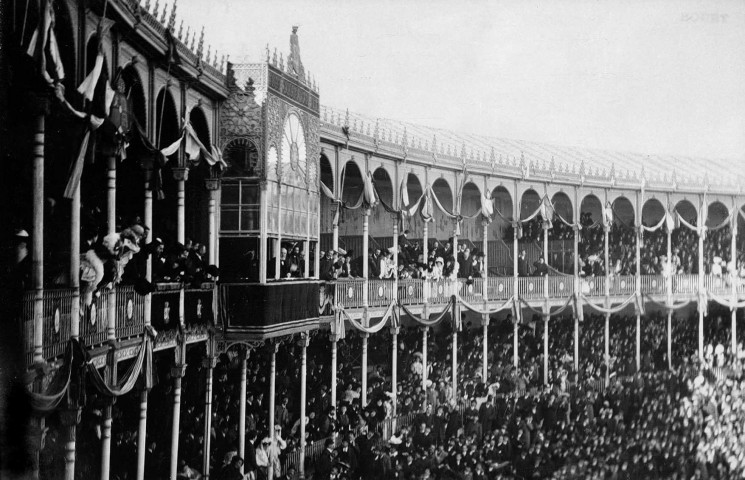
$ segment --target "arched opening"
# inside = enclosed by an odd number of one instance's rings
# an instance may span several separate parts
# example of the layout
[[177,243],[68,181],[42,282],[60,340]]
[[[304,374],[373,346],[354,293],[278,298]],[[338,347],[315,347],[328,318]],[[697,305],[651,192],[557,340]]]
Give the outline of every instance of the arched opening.
[[709,228],[704,239],[704,265],[706,273],[717,273],[718,267],[713,267],[718,264],[721,268],[722,272],[727,272],[727,265],[732,259],[731,240],[732,236],[731,222],[728,221],[729,215],[729,210],[723,203],[716,201],[708,205],[706,225]]
[[602,204],[598,197],[592,194],[583,197],[580,207],[581,240],[578,245],[579,261],[579,269],[586,275],[593,275],[597,276],[605,274],[604,255],[604,234],[602,226]]
[[258,150],[253,142],[245,138],[239,138],[231,141],[223,150],[223,157],[228,166],[224,174],[225,178],[234,177],[256,177],[259,158]]
[[[163,185],[164,199],[154,202],[154,218],[159,231],[153,230],[153,235],[162,239],[167,248],[177,242],[177,183],[174,177],[174,170],[177,166],[179,152],[178,151],[166,158],[166,166],[161,170]],[[176,104],[170,91],[164,88],[156,96],[155,125],[155,145],[161,150],[174,143],[181,135]]]
[[[361,230],[362,222],[362,208],[358,208],[354,210],[342,209],[339,214],[339,247],[347,252],[352,251],[355,257],[363,255]],[[356,205],[363,193],[364,186],[362,173],[357,165],[354,161],[350,160],[344,166],[341,171],[339,186],[342,190],[340,195],[343,203],[350,206]],[[327,251],[332,247],[330,242],[328,246],[324,251]],[[370,244],[371,249],[374,243],[371,239]],[[375,237],[370,231],[370,237]]]
[[[652,232],[644,232],[644,240],[641,245],[641,274],[646,275],[658,275],[662,273],[667,249],[666,231],[664,226]],[[665,216],[665,208],[659,200],[652,198],[645,202],[642,209],[642,224],[648,227],[657,225]]]
[[[478,215],[472,219],[464,218],[461,223],[459,243],[464,246],[459,248],[469,248],[470,255],[473,255],[479,251],[483,250],[483,227],[481,224],[481,216]],[[473,215],[481,209],[481,190],[472,182],[468,182],[463,187],[461,194],[460,214],[465,217],[469,217]]]
[[492,190],[491,194],[494,204],[495,212],[492,223],[489,227],[489,249],[488,253],[489,275],[513,275],[514,266],[513,261],[513,252],[512,248],[513,244],[514,230],[511,224],[513,220],[513,212],[514,208],[512,198],[508,190],[502,186],[497,186]]
[[[200,156],[197,163],[190,166],[189,176],[186,183],[186,208],[188,213],[186,217],[186,236],[194,242],[196,250],[206,251],[209,244],[209,223],[204,221],[209,215],[209,193],[206,189],[206,181],[211,175],[211,166]],[[197,107],[192,109],[189,115],[189,120],[199,140],[207,149],[211,149],[211,142],[207,117],[201,108]],[[258,202],[258,185],[254,186],[254,192],[250,192],[251,187],[247,185],[242,188],[248,195],[256,197]],[[258,223],[258,213],[256,219]]]
[[554,212],[552,220],[552,225],[549,231],[549,246],[548,250],[549,258],[549,264],[558,271],[569,274],[573,272],[574,254],[573,237],[574,239],[574,230],[564,222],[573,223],[573,208],[572,203],[568,195],[563,192],[558,192],[552,197],[551,202]]
[[[336,213],[336,208],[333,204],[331,199],[321,191],[320,196],[320,249],[325,252],[333,245],[333,220]],[[320,165],[320,182],[336,196],[334,176],[331,162],[325,154],[321,154],[319,163]]]
[[[405,208],[418,201],[421,197],[423,193],[423,188],[417,176],[413,173],[408,173],[406,180],[405,189],[408,196],[408,204],[402,206]],[[423,221],[420,214],[422,204],[420,202],[419,209],[414,215],[404,217],[404,228],[410,230],[409,239],[419,239],[423,238]]]
[[618,197],[613,201],[612,208],[614,216],[614,221],[611,229],[609,243],[609,259],[612,265],[614,275],[632,275],[636,273],[636,250],[635,215],[633,206],[628,198],[624,197]]
[[518,247],[519,255],[525,252],[526,265],[531,266],[539,259],[543,257],[543,240],[542,221],[540,215],[537,215],[530,220],[526,221],[540,206],[542,199],[540,195],[533,189],[529,189],[522,194],[519,205],[519,209],[521,224],[521,236]]
[[[429,251],[435,251],[440,244],[445,250],[449,244],[450,252],[452,256],[453,246],[451,242],[453,231],[453,224],[452,220],[445,216],[433,200],[432,213],[434,220],[428,227],[430,242],[431,243]],[[452,213],[453,209],[453,192],[447,181],[441,178],[437,178],[432,185],[432,191],[437,197],[444,208]],[[438,245],[434,245],[437,240]]]
[[[673,272],[679,274],[689,274],[698,272],[698,245],[699,237],[697,232],[681,224],[672,231],[672,257]],[[697,221],[698,213],[695,206],[689,200],[681,200],[675,206],[675,214],[679,214],[683,219],[692,225],[697,226]]]
[[130,105],[130,113],[139,124],[143,131],[147,132],[147,106],[145,92],[143,84],[138,72],[133,65],[128,65],[122,70],[120,75],[121,79],[124,83],[124,94],[129,99]]
[[388,173],[383,167],[379,167],[373,172],[372,177],[375,189],[381,202],[378,207],[372,210],[369,221],[370,235],[371,235],[370,244],[378,246],[382,249],[386,249],[392,247],[393,243],[391,214],[386,211],[383,204],[393,207],[393,200],[394,196],[392,179]]

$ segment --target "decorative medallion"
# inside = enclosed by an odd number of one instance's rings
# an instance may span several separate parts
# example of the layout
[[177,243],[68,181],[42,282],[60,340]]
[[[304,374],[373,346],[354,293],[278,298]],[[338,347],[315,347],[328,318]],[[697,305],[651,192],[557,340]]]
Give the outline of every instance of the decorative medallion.
[[655,288],[657,287],[657,282],[656,280],[652,280],[652,287]]
[[504,284],[500,283],[499,282],[498,289],[498,290],[500,293],[504,291]]
[[560,291],[564,291],[565,287],[565,286],[564,282],[560,282],[559,285],[559,289]]
[[443,290],[444,290],[442,285],[439,285],[438,288],[438,294],[443,294]]
[[96,324],[97,316],[97,308],[95,303],[92,303],[90,309],[90,321],[91,325],[95,325]]
[[348,289],[347,294],[348,298],[352,299],[354,295],[354,288],[350,286]]
[[60,330],[60,311],[59,307],[56,307],[54,311],[54,328],[55,334],[58,334]]
[[625,280],[622,280],[621,283],[621,288],[626,288],[626,286],[627,284]]
[[164,302],[163,317],[164,323],[167,324],[170,322],[170,304],[169,300]]
[[378,295],[379,297],[383,297],[384,293],[384,289],[382,285],[378,287]]
[[531,293],[534,289],[534,284],[531,282],[528,287],[529,291],[531,291]]
[[197,319],[201,319],[202,317],[202,302],[201,298],[199,298],[197,299],[196,308],[196,313]]
[[473,288],[473,284],[469,284],[467,289],[469,294],[472,294],[474,289]]
[[133,320],[133,313],[134,307],[132,298],[127,299],[126,312],[126,318],[128,322]]
[[413,285],[409,285],[407,289],[407,292],[409,296],[413,296],[414,292],[414,288]]

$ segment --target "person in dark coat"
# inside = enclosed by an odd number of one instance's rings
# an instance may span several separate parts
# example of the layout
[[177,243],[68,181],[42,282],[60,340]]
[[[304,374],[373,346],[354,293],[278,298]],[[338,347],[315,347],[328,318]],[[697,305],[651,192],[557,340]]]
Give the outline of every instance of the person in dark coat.
[[246,436],[246,444],[244,452],[244,457],[246,461],[244,465],[244,474],[248,474],[253,473],[255,477],[257,469],[255,443],[257,439],[257,432],[254,430],[250,430]]
[[336,454],[334,450],[334,441],[331,439],[327,439],[325,443],[325,448],[316,464],[314,478],[318,478],[320,480],[328,480],[330,476],[335,460]]
[[518,257],[518,275],[522,277],[528,276],[528,265],[526,257],[526,251],[522,250]]
[[241,474],[240,470],[243,465],[243,459],[237,455],[232,458],[231,463],[223,468],[220,472],[217,478],[219,480],[243,480],[244,476]]

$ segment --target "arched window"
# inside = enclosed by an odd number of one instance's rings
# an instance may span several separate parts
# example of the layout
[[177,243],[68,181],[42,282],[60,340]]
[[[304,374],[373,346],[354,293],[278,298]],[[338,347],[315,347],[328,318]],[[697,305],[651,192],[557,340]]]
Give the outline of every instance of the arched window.
[[225,148],[223,156],[228,165],[228,168],[225,174],[226,177],[255,177],[258,175],[257,170],[259,157],[257,148],[249,139],[237,139],[230,142]]

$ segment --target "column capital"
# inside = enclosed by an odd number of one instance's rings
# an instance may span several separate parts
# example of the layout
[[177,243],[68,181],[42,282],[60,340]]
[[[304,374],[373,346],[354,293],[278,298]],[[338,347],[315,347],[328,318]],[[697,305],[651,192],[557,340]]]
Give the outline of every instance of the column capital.
[[179,365],[175,365],[171,367],[170,373],[172,378],[181,378],[185,375],[186,365],[187,364],[181,364]]
[[217,367],[218,358],[217,356],[209,355],[202,358],[202,366],[205,368],[213,369]]
[[64,408],[59,411],[60,419],[61,423],[65,426],[74,426],[79,424],[81,420],[81,416],[82,408]]
[[309,332],[302,332],[298,341],[298,345],[302,348],[307,348],[309,345],[310,337],[308,333]]
[[489,315],[482,315],[481,321],[481,325],[484,326],[488,327],[490,323],[490,319]]
[[366,332],[361,332],[360,334],[361,338],[365,339],[369,338],[370,334]]
[[205,180],[205,186],[208,191],[215,191],[219,189],[220,188],[221,180],[220,178],[208,178],[206,179]]
[[428,333],[429,327],[430,326],[420,326],[419,329],[422,333]]
[[400,327],[389,327],[390,329],[390,333],[393,335],[398,335],[400,332]]
[[328,335],[329,341],[335,343],[339,341],[340,339],[340,335],[337,333],[330,332]]
[[189,169],[188,167],[176,167],[172,169],[174,179],[178,181],[185,181],[188,179],[188,175]]

